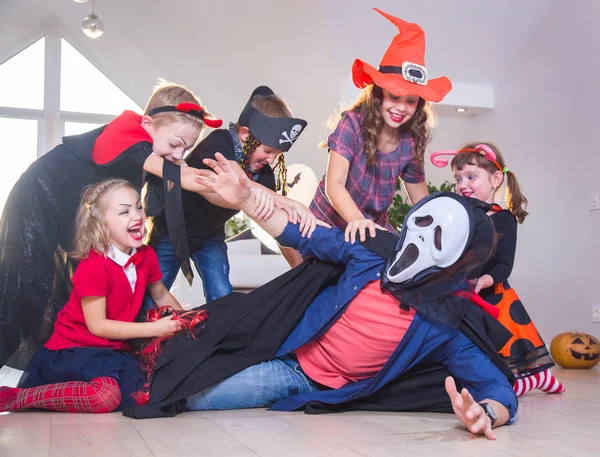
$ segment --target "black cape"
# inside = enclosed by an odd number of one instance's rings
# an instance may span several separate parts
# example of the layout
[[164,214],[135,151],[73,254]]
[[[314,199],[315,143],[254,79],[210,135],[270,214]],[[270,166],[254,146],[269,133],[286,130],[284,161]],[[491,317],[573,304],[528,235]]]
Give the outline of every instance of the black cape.
[[[136,406],[125,410],[124,415],[135,418],[170,417],[182,412],[185,406],[185,398],[211,386],[253,365],[273,359],[284,342],[303,316],[305,311],[324,287],[336,283],[344,270],[344,265],[311,260],[301,265],[246,295],[232,294],[202,306],[210,312],[206,328],[197,340],[187,337],[176,337],[166,342],[151,379],[149,404],[142,406]],[[305,407],[306,413],[317,413],[352,410],[425,411],[452,412],[452,408],[444,387],[444,378],[450,374],[441,364],[429,364],[417,366],[369,397],[335,405],[312,402]],[[484,351],[513,383],[513,375],[496,351],[510,338],[510,334],[491,316],[473,304],[460,329]],[[389,238],[378,231],[378,236],[364,243],[367,248],[384,258],[393,250],[397,237]],[[491,341],[487,334],[494,334],[497,341]]]
[[152,144],[142,141],[130,146],[104,165],[97,165],[92,158],[92,148],[105,126],[87,133],[63,138],[63,143],[36,160],[22,175],[13,188],[7,200],[0,222],[0,366],[7,365],[20,369],[24,369],[30,358],[47,340],[51,334],[57,313],[68,300],[72,286],[71,275],[76,264],[65,255],[73,248],[74,223],[83,190],[87,185],[111,178],[126,179],[139,189],[143,183],[143,164],[152,151]]

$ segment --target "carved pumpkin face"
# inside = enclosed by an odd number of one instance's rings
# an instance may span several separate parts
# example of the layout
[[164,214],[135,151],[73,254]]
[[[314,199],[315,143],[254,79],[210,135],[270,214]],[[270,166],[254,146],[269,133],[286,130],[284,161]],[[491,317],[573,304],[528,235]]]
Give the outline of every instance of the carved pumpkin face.
[[567,332],[557,335],[552,341],[550,349],[552,357],[556,363],[565,368],[591,368],[600,362],[600,342],[594,337],[588,334]]

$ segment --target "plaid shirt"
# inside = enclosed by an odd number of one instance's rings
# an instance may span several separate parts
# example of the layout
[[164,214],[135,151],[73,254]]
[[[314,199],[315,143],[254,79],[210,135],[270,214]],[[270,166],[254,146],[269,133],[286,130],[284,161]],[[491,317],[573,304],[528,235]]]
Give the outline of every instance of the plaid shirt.
[[[425,181],[423,165],[413,158],[414,140],[407,133],[403,133],[399,145],[393,152],[385,153],[377,152],[375,165],[369,165],[364,150],[364,141],[362,133],[362,116],[355,112],[350,111],[344,113],[334,132],[328,138],[328,150],[339,154],[350,162],[346,184],[346,188],[352,198],[365,217],[388,229],[392,229],[388,221],[387,212],[392,203],[396,190],[396,182],[399,177],[406,183],[419,183]],[[347,224],[330,203],[325,192],[325,174],[319,184],[310,206],[311,212],[324,221],[341,229],[345,228]]]

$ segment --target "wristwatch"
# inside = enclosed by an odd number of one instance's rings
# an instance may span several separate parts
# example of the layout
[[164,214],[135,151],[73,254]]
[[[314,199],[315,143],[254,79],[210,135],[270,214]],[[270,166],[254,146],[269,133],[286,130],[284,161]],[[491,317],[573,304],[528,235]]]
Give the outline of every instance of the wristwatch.
[[483,409],[486,415],[490,418],[491,422],[491,426],[493,427],[497,419],[496,413],[495,412],[491,406],[486,402],[481,402],[479,403],[478,403]]

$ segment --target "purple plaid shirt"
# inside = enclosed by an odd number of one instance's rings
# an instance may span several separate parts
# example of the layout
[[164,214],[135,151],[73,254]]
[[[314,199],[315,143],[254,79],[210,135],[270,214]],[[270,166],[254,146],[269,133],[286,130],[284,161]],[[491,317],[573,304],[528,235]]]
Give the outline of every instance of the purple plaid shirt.
[[[339,154],[350,162],[346,188],[352,198],[365,217],[386,228],[391,229],[387,216],[387,212],[393,201],[396,189],[396,182],[399,177],[407,183],[419,183],[425,181],[423,165],[413,158],[412,151],[415,143],[408,133],[404,133],[397,148],[392,153],[377,153],[375,165],[368,165],[366,155],[364,151],[364,142],[362,132],[362,116],[355,112],[349,111],[344,113],[334,132],[328,137],[328,146],[329,150]],[[347,224],[330,203],[325,192],[325,174],[321,180],[310,205],[310,210],[318,218],[341,229],[345,228]]]

